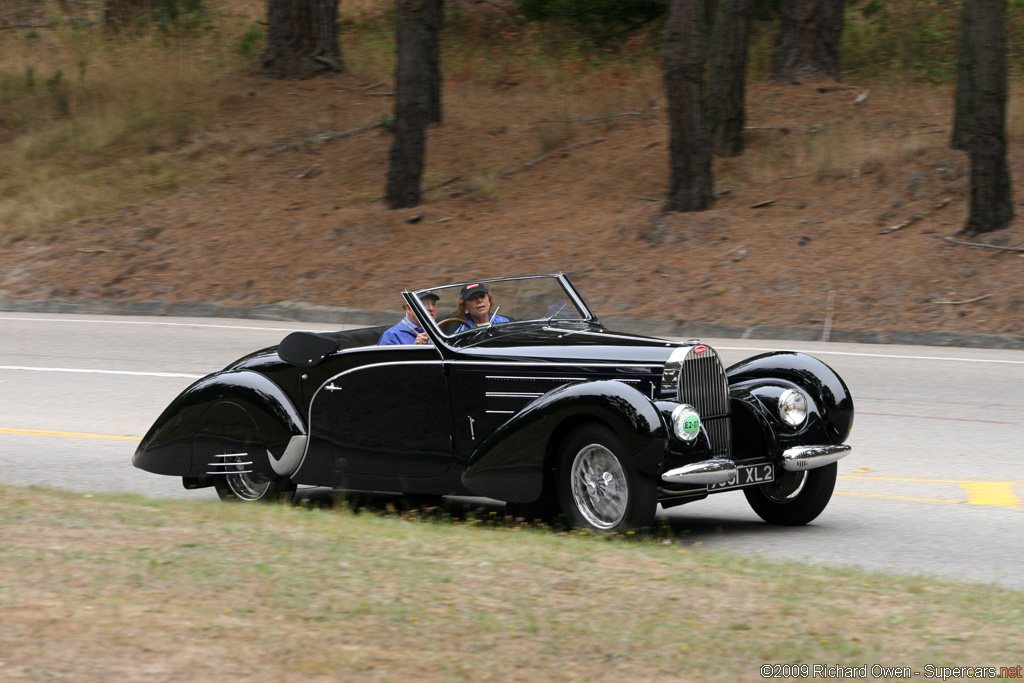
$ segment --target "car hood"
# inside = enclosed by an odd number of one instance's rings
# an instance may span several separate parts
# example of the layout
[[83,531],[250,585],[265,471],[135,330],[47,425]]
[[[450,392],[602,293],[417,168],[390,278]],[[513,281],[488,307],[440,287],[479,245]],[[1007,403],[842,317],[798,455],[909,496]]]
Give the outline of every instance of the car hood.
[[529,326],[512,324],[483,330],[459,343],[460,354],[496,359],[545,360],[582,360],[594,362],[623,363],[622,362],[663,364],[676,348],[689,345],[693,342],[680,342],[611,331],[599,326],[543,325]]

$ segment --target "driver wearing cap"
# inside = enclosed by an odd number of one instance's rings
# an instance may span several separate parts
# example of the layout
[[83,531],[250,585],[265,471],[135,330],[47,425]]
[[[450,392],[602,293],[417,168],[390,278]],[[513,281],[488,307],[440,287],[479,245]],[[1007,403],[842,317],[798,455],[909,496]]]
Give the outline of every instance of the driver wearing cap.
[[460,293],[457,308],[457,316],[467,321],[457,332],[488,324],[508,322],[508,318],[497,315],[497,307],[491,312],[494,302],[493,298],[483,283],[473,283],[465,285]]
[[[406,314],[402,320],[384,332],[376,345],[397,345],[430,344],[429,337],[420,324],[408,303],[403,303]],[[437,303],[440,297],[432,291],[425,291],[419,295],[420,301],[431,317],[436,319]]]

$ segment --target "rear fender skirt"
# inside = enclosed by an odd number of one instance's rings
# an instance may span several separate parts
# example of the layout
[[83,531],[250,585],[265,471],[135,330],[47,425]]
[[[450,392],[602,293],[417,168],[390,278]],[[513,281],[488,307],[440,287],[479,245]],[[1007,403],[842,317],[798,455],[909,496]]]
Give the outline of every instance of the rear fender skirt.
[[809,355],[797,352],[774,352],[753,357],[736,364],[727,369],[730,391],[734,397],[751,387],[758,384],[767,385],[774,379],[793,384],[801,388],[816,406],[820,423],[809,416],[809,422],[820,424],[823,438],[829,443],[842,443],[847,439],[852,428],[854,413],[853,399],[844,381],[825,363]]
[[658,410],[648,398],[635,389],[617,381],[604,380],[565,385],[539,397],[493,432],[472,454],[462,475],[462,483],[475,494],[512,502],[532,502],[540,497],[544,490],[545,465],[555,454],[562,439],[575,425],[588,421],[602,422],[614,430],[621,440],[631,461],[641,470],[654,475],[662,465],[667,447],[667,430]]
[[163,412],[140,443],[132,459],[134,466],[153,473],[187,477],[204,477],[206,470],[206,462],[193,462],[193,448],[197,429],[201,423],[207,424],[204,430],[216,428],[215,421],[202,420],[214,406],[229,404],[236,406],[247,414],[258,430],[264,445],[274,459],[282,459],[292,436],[306,435],[306,427],[298,411],[281,388],[263,375],[250,371],[216,373],[200,379],[180,394]]

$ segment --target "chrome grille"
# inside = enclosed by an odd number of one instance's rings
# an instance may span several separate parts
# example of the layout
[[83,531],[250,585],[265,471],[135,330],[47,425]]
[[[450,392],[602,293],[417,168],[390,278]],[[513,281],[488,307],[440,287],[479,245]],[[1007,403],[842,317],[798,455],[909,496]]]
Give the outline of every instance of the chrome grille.
[[714,454],[731,456],[731,438],[729,413],[729,397],[728,382],[724,368],[718,355],[711,347],[701,344],[677,350],[666,365],[662,388],[675,389],[678,402],[691,404],[698,412],[711,440]]

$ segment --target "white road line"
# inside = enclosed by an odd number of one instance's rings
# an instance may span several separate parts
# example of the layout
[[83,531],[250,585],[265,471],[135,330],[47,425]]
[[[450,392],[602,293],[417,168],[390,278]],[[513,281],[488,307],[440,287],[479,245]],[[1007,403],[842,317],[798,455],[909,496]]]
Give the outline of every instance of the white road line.
[[[847,352],[833,351],[818,349],[804,351],[811,355],[830,355],[908,360],[943,361],[981,363],[1012,364],[1024,365],[1024,360],[1012,360],[931,356],[924,356]],[[719,346],[715,345],[716,350],[728,350],[766,352],[777,351],[781,349],[777,348],[743,347]],[[784,344],[785,340],[780,340],[780,344]]]
[[[5,320],[11,320],[27,322],[74,323],[125,325],[141,325],[183,327],[195,327],[229,329],[271,331],[282,331],[290,329],[295,326],[300,326],[304,324],[296,322],[294,326],[289,327],[289,322],[282,322],[283,327],[264,327],[202,323],[135,320],[105,320],[71,319],[29,318],[1,316]],[[317,323],[304,323],[308,325]]]
[[76,373],[101,374],[155,377],[174,378],[201,378],[206,374],[196,373],[143,372],[135,371],[103,370],[95,369],[61,368],[18,366],[0,366],[0,370],[23,371],[57,372]]

